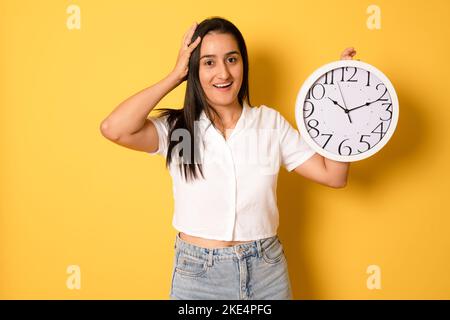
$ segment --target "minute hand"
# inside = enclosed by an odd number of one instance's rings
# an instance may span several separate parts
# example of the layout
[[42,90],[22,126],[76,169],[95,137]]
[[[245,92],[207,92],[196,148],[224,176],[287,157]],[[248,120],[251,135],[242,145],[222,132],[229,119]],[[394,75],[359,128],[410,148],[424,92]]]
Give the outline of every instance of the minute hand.
[[366,102],[365,104],[349,109],[348,112],[350,112],[363,107],[368,106],[371,104],[376,102],[380,100],[378,98],[377,100],[369,102]]

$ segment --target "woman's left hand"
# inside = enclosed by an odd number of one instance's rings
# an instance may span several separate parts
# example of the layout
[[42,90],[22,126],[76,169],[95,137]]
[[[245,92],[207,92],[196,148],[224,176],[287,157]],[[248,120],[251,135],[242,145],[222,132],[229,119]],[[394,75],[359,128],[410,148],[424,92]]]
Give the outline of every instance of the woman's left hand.
[[352,47],[348,47],[350,48],[346,48],[341,54],[341,60],[352,60],[353,57],[356,53],[355,49]]

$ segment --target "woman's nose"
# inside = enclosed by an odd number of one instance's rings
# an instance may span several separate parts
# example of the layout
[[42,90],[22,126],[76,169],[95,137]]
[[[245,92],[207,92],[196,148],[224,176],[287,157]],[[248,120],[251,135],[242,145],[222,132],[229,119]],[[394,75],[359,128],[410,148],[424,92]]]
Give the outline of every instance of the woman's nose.
[[228,69],[226,65],[227,64],[221,63],[219,68],[220,68],[219,72],[220,78],[224,79],[225,80],[229,78],[229,74],[230,74]]

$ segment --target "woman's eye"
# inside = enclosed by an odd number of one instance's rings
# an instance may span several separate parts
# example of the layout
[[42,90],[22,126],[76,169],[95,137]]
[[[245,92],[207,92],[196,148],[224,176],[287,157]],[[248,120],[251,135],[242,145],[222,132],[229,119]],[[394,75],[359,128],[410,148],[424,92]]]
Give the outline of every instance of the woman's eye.
[[[207,60],[205,63],[205,65],[210,66],[212,65],[213,61],[211,60]],[[234,62],[238,60],[234,57],[231,57],[227,59],[231,62]],[[229,60],[231,59],[232,61]]]

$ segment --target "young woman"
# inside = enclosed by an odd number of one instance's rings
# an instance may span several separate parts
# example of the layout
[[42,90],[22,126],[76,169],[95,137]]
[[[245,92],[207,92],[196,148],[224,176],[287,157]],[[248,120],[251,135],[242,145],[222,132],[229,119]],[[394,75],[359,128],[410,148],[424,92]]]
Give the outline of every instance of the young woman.
[[[251,107],[248,80],[249,66],[245,42],[239,30],[228,20],[218,17],[212,17],[192,26],[184,35],[175,67],[163,80],[139,92],[122,102],[101,124],[101,132],[108,139],[127,148],[164,156],[172,178],[175,206],[173,225],[177,230],[170,297],[174,299],[293,299],[284,249],[277,235],[278,221],[278,209],[276,203],[276,185],[280,165],[320,184],[340,189],[346,185],[349,164],[332,161],[314,152],[279,112],[267,106]],[[187,84],[183,109],[160,108],[163,112],[157,117],[148,117],[149,113],[163,97],[185,80]],[[340,59],[351,59],[356,53],[353,48],[346,48]]]

